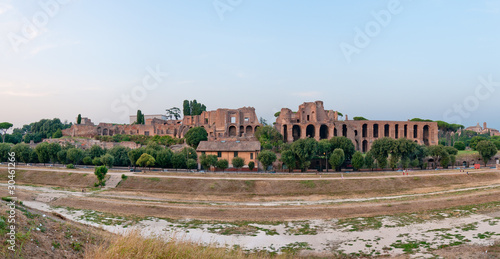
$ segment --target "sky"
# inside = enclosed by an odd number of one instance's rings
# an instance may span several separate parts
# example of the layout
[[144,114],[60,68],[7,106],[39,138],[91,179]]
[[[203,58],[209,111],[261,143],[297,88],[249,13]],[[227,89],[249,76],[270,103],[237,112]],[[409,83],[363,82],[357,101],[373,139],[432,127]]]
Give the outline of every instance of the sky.
[[486,121],[489,127],[500,129],[499,111],[500,105],[500,1],[404,0],[315,1],[213,0],[114,1],[76,0],[50,0],[30,1],[0,0],[0,121],[12,122],[17,127],[45,118],[59,118],[73,123],[79,113],[95,122],[129,123],[128,117],[139,109],[146,114],[165,114],[165,109],[182,106],[183,99],[194,99],[205,104],[208,110],[223,108],[255,107],[258,116],[274,122],[274,113],[285,107],[294,110],[304,102],[322,100],[326,109],[338,110],[349,117],[361,116],[374,120],[405,120],[417,117],[471,126]]

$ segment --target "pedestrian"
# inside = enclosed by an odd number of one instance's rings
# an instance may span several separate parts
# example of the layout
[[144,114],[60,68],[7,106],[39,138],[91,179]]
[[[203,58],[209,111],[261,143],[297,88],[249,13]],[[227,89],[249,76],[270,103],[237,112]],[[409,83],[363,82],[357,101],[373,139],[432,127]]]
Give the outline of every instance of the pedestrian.
[[469,172],[467,170],[467,175],[469,175]]

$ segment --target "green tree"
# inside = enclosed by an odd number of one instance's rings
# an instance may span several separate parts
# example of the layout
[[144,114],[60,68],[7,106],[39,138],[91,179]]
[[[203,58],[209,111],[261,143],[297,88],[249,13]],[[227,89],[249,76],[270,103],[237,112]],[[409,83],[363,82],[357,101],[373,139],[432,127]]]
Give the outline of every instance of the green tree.
[[175,169],[185,168],[187,167],[186,165],[187,159],[186,161],[186,156],[184,153],[180,152],[175,152],[172,157],[172,164]]
[[331,155],[329,159],[329,162],[332,168],[336,168],[334,169],[338,172],[341,171],[341,167],[345,160],[345,158],[344,151],[340,148],[336,148]]
[[179,120],[181,116],[180,113],[181,112],[179,108],[177,107],[173,107],[171,108],[166,110],[167,114],[167,115],[170,119],[174,118],[175,120]]
[[225,159],[220,159],[219,161],[218,159],[216,166],[218,169],[222,169],[224,173],[224,170],[228,168],[229,164],[227,160]]
[[136,149],[131,149],[128,153],[127,151],[127,155],[129,159],[129,160],[134,167],[134,172],[136,168],[136,162],[140,157],[143,153],[146,153],[144,148],[138,148]]
[[190,116],[191,114],[191,109],[189,100],[184,100],[183,105],[183,112],[184,116]]
[[477,143],[476,148],[483,160],[486,167],[488,161],[494,156],[497,154],[498,150],[496,146],[490,141],[486,140],[482,140]]
[[317,147],[318,143],[315,139],[311,138],[308,138],[304,139],[300,139],[292,143],[291,148],[291,149],[295,154],[297,158],[297,161],[298,165],[302,172],[306,171],[310,165],[312,159],[317,153]]
[[371,151],[368,151],[365,156],[364,163],[365,164],[367,168],[371,169],[373,171],[375,160]]
[[82,161],[83,161],[83,164],[86,165],[92,165],[92,158],[89,156],[85,156]]
[[477,151],[476,147],[479,142],[485,140],[489,140],[486,137],[482,136],[475,136],[471,138],[469,145],[471,149]]
[[466,148],[466,146],[464,142],[462,141],[457,141],[454,143],[454,147],[458,150],[465,150]]
[[77,119],[77,123],[78,125],[81,124],[81,120],[82,120],[81,114],[78,114]]
[[190,129],[189,129],[185,136],[186,143],[192,147],[197,148],[200,142],[203,141],[207,141],[208,139],[208,134],[204,127],[194,127]]
[[344,153],[345,159],[346,160],[351,160],[352,156],[355,152],[355,148],[353,143],[349,138],[342,136],[335,136],[337,137],[333,137],[329,140],[331,144],[331,149],[332,151],[338,148],[342,149]]
[[61,138],[63,136],[62,131],[61,129],[57,129],[52,135],[52,138]]
[[145,123],[144,118],[144,114],[142,114],[141,110],[137,110],[136,119],[136,124],[143,124]]
[[233,167],[238,169],[242,168],[245,164],[245,160],[243,158],[239,157],[234,157],[231,162]]
[[450,146],[447,146],[445,147],[446,153],[447,151],[449,155],[457,155],[458,153],[458,149],[455,148]]
[[249,170],[252,171],[253,171],[253,170],[255,167],[255,163],[252,161],[251,160],[248,164]]
[[372,145],[371,150],[371,151],[375,159],[377,160],[379,167],[383,169],[387,165],[387,161],[389,154],[393,153],[397,144],[396,140],[389,138],[385,137],[375,140]]
[[35,151],[38,157],[38,161],[41,163],[45,164],[50,161],[50,155],[49,144],[46,142],[42,142],[35,147]]
[[9,155],[10,149],[11,151],[11,146],[8,144],[4,143],[0,143],[0,162],[7,162],[10,156]]
[[261,126],[263,127],[258,127],[254,134],[255,136],[259,141],[263,147],[266,146],[270,145],[272,147],[279,147],[283,142],[283,137],[280,132],[273,127],[271,126]]
[[190,169],[196,169],[198,164],[196,160],[190,158],[190,159],[187,160],[187,168]]
[[353,117],[353,120],[369,120],[364,117],[359,116],[357,117]]
[[145,153],[140,156],[140,157],[136,162],[137,165],[146,168],[144,167],[149,167],[154,166],[156,161],[153,156],[150,155],[146,153]]
[[361,152],[357,151],[353,154],[352,161],[351,160],[354,170],[356,170],[356,171],[362,168],[364,164],[364,158]]
[[80,149],[74,148],[70,148],[67,152],[67,160],[71,162],[72,164],[76,165],[80,164],[84,156],[84,152]]
[[296,165],[296,160],[295,153],[291,150],[286,150],[281,153],[281,158],[280,160],[285,164],[288,169],[290,173],[295,169]]
[[390,168],[394,171],[396,167],[397,169],[398,163],[400,160],[400,158],[399,157],[395,155],[391,155],[389,158],[389,162]]
[[157,153],[156,159],[156,163],[159,167],[163,168],[167,168],[172,166],[172,160],[173,152],[169,149],[167,148]]
[[94,157],[96,158],[92,159],[92,164],[96,166],[98,166],[102,165],[101,158],[102,157]]
[[50,143],[48,146],[50,161],[53,163],[57,162],[58,159],[57,154],[62,149],[60,145],[57,143]]
[[[442,164],[446,164],[449,163],[449,155],[444,146],[438,145],[436,146],[432,146],[428,147],[429,155],[433,158],[436,169],[438,164],[438,163]],[[444,158],[444,162],[442,163],[439,162]]]
[[115,160],[114,156],[110,154],[106,154],[100,157],[101,163],[109,168],[112,168],[114,164]]
[[210,170],[211,165],[212,166],[216,166],[217,160],[217,156],[215,155],[210,155],[202,154],[200,157],[200,163],[203,167],[206,170]]
[[90,149],[89,154],[92,159],[96,157],[100,157],[106,153],[105,150],[98,145],[94,144]]
[[5,143],[5,137],[7,130],[13,126],[13,124],[8,122],[3,122],[1,123],[0,124],[0,130],[2,134],[2,142]]
[[114,166],[129,166],[130,164],[130,160],[128,156],[128,153],[131,149],[127,147],[121,146],[115,146],[109,150],[108,153],[114,157]]
[[66,164],[67,162],[67,150],[65,149],[63,149],[57,152],[57,160],[62,164]]
[[275,153],[269,150],[263,150],[258,154],[257,159],[263,164],[265,172],[266,170],[267,172],[268,167],[273,164],[276,160],[277,158]]
[[109,169],[104,166],[100,166],[95,168],[94,173],[96,176],[98,180],[98,185],[101,186],[105,186],[105,182],[104,179]]

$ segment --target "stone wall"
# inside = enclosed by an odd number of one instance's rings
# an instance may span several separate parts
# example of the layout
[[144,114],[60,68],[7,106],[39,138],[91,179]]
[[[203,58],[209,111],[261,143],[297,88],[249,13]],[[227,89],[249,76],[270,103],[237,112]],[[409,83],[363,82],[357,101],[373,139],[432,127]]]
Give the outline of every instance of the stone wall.
[[293,112],[287,108],[283,108],[276,120],[275,127],[284,137],[286,142],[292,142],[298,139],[311,137],[317,140],[328,139],[334,136],[344,136],[352,140],[357,151],[366,152],[371,148],[373,141],[379,138],[386,137],[395,139],[402,138],[407,138],[414,141],[419,144],[434,145],[438,145],[438,127],[436,122],[391,121],[376,121],[366,120],[362,121],[350,120],[339,121],[337,112],[330,110],[325,110],[322,101],[308,102],[301,104],[297,112]]

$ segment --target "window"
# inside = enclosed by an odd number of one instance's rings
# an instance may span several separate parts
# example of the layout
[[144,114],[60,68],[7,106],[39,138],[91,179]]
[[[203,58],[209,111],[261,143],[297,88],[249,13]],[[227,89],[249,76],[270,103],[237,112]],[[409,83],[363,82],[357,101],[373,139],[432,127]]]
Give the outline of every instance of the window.
[[149,136],[149,131],[145,131],[144,134],[145,136]]
[[253,161],[254,157],[254,153],[250,153],[250,159],[252,159]]
[[220,151],[217,152],[217,156],[218,158],[222,157],[222,152]]
[[236,150],[234,153],[234,157],[238,157],[238,152]]
[[236,117],[231,117],[231,123],[236,123]]
[[247,124],[249,122],[249,118],[247,117],[245,117],[244,120]]
[[207,153],[204,151],[201,152],[203,156],[204,155]]

